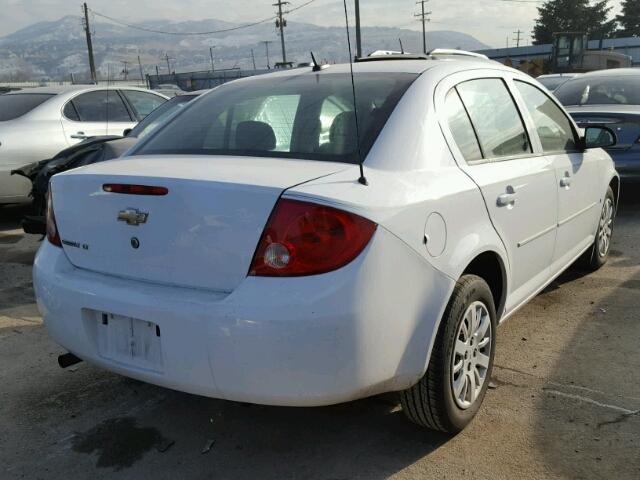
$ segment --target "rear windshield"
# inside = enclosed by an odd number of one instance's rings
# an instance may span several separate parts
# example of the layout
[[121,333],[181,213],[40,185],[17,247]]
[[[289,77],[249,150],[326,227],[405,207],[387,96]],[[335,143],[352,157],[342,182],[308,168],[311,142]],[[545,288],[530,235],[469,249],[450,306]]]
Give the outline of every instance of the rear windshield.
[[56,95],[53,94],[18,93],[20,94],[8,94],[0,95],[0,121],[6,121],[15,119],[24,115],[54,96]]
[[640,105],[640,75],[631,75],[629,76],[607,77],[577,78],[569,81],[560,86],[554,93],[563,105],[604,105],[609,104],[636,105]]
[[160,128],[135,151],[134,155],[161,154],[231,155],[295,158],[353,163],[358,161],[357,131],[359,131],[361,152],[366,155],[401,97],[418,75],[403,73],[361,73],[354,76],[357,104],[357,123],[354,108],[351,78],[349,74],[323,72],[318,74],[306,73],[292,77],[266,76],[224,85],[190,104],[182,113]]

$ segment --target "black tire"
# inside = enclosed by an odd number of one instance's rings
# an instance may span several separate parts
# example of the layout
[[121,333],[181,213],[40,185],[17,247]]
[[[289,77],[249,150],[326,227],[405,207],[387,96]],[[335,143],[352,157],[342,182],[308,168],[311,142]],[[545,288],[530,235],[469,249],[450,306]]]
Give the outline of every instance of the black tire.
[[[464,429],[475,416],[481,405],[491,378],[495,350],[497,321],[493,295],[487,283],[481,278],[475,275],[463,275],[457,283],[444,313],[433,347],[427,371],[417,384],[400,393],[402,408],[407,417],[413,422],[424,427],[449,433],[457,433]],[[483,385],[475,401],[467,408],[463,409],[455,401],[452,384],[452,363],[458,331],[468,308],[476,301],[482,302],[488,311],[491,324],[489,362]]]
[[602,207],[598,223],[598,227],[595,240],[591,248],[586,251],[578,261],[578,265],[583,269],[589,271],[595,271],[602,267],[607,262],[610,251],[610,243],[603,256],[600,251],[601,233],[603,226],[601,220],[608,201],[610,201],[613,207],[611,222],[611,234],[613,234],[614,221],[615,219],[617,209],[616,200],[612,188],[609,186],[607,192],[603,200]]

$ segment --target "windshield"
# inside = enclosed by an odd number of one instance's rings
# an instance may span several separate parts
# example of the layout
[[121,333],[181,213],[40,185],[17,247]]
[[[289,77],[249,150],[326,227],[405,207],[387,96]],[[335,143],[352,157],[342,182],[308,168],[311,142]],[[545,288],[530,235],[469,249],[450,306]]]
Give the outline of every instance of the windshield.
[[640,89],[638,86],[640,82],[640,75],[631,75],[627,76],[600,76],[588,78],[578,78],[568,81],[557,89],[554,93],[563,105],[604,105],[609,104],[636,105],[640,105]]
[[18,118],[24,115],[54,96],[56,95],[53,94],[18,93],[20,94],[6,94],[0,96],[0,121],[6,121]]
[[166,120],[178,111],[185,105],[196,97],[195,95],[184,95],[182,96],[177,96],[163,103],[149,114],[132,129],[128,136],[133,137],[140,138],[144,137],[153,131]]
[[547,89],[552,92],[560,86],[571,79],[568,77],[563,77],[557,76],[559,77],[551,77],[537,78],[538,81]]
[[401,97],[418,75],[403,73],[376,73],[356,74],[354,78],[357,102],[357,121],[354,113],[351,77],[347,74],[336,73],[304,74],[294,76],[264,76],[224,85],[199,99],[172,121],[165,124],[135,151],[134,155],[163,154],[230,155],[293,158],[358,163],[357,128],[360,133],[360,144],[362,155],[366,155]]

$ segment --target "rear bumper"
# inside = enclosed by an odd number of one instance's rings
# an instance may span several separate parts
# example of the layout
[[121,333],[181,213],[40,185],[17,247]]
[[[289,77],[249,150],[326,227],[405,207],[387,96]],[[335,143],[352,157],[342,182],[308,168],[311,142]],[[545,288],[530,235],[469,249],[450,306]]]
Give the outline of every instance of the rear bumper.
[[[433,268],[394,236],[379,228],[367,249],[353,262],[338,271],[316,276],[284,279],[247,277],[232,294],[218,294],[206,291],[154,285],[99,274],[72,267],[62,250],[44,241],[34,263],[34,283],[38,304],[50,335],[61,345],[84,360],[120,374],[177,390],[218,398],[264,404],[296,406],[326,405],[405,388],[416,382],[424,374],[433,336],[454,282]],[[156,323],[161,329],[162,368],[156,372],[113,361],[100,355],[97,345],[95,316],[90,311],[106,312]]]

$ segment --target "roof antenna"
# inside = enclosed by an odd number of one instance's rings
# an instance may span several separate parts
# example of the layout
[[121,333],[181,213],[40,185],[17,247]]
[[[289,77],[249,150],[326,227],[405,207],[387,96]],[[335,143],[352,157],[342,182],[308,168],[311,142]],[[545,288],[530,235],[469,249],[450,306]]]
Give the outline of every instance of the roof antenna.
[[401,54],[405,54],[405,53],[402,42],[401,38],[398,38],[399,44],[400,44]]
[[312,71],[315,72],[317,72],[322,70],[329,67],[327,66],[329,65],[322,65],[318,64],[312,51],[310,52],[311,56],[313,65]]
[[349,60],[351,81],[353,98],[357,145],[358,161],[360,171],[360,175],[358,182],[363,185],[368,185],[368,182],[364,174],[362,152],[361,153],[360,135],[357,108],[355,85],[353,70],[353,58],[350,37],[348,16],[346,0],[343,0],[348,47],[349,53]]

